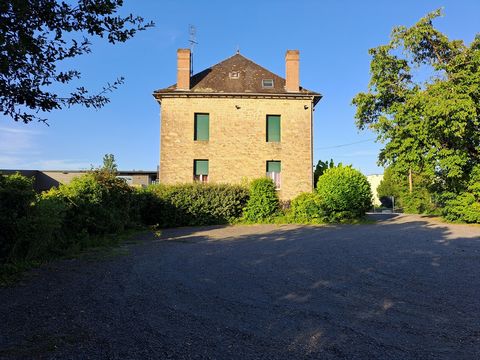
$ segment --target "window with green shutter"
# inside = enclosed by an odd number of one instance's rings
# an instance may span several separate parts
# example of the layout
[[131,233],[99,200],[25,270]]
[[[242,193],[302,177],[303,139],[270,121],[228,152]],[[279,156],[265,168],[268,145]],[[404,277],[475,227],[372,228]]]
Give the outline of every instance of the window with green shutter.
[[267,142],[280,142],[281,136],[281,134],[280,115],[267,115],[266,124],[266,138]]
[[281,161],[267,161],[267,172],[271,172],[280,173],[281,171]]
[[195,113],[194,120],[194,140],[197,141],[208,141],[209,139],[209,114],[201,113]]
[[195,181],[206,182],[208,181],[209,165],[209,161],[207,160],[194,160],[194,179]]

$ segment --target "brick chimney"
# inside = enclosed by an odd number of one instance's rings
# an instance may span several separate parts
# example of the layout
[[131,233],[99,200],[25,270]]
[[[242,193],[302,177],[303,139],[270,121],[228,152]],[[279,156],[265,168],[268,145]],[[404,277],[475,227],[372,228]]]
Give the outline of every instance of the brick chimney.
[[178,49],[177,52],[177,90],[190,90],[190,74],[191,58],[191,54],[190,49]]
[[285,88],[287,92],[299,92],[299,50],[287,50],[285,58],[286,68],[286,83]]

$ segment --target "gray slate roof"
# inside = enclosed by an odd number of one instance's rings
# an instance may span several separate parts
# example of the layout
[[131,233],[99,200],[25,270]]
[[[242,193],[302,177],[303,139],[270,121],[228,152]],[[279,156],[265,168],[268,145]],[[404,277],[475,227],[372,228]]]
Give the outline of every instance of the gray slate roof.
[[[285,90],[285,79],[273,73],[250,60],[238,53],[229,58],[192,76],[189,93],[212,93],[247,94],[251,93],[260,94],[293,94]],[[157,90],[153,93],[159,97],[163,94],[175,92],[181,92],[176,90],[176,83],[166,88]],[[300,87],[299,95],[310,95],[315,97],[315,104],[322,97],[321,94]],[[262,79],[269,79],[273,80],[274,84],[273,88],[264,88],[262,85]],[[238,74],[238,78],[233,77],[236,73]]]

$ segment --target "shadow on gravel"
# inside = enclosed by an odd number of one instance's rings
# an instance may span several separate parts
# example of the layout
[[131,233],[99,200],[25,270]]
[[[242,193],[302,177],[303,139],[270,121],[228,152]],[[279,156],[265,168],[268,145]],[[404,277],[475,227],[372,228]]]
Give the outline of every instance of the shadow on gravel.
[[[437,224],[416,217],[394,216],[371,225],[305,226],[284,225],[232,226],[167,229],[157,238],[140,243],[131,256],[84,266],[80,263],[62,265],[54,271],[45,271],[36,279],[23,286],[0,290],[1,313],[0,330],[0,358],[17,358],[32,353],[39,358],[86,357],[128,358],[180,358],[276,359],[313,358],[340,359],[348,358],[389,359],[423,358],[427,359],[477,358],[479,354],[480,228]],[[45,346],[27,340],[46,338],[50,340]],[[77,339],[63,338],[76,331],[83,335]]]
[[378,222],[387,221],[398,217],[401,214],[395,213],[368,213],[367,216],[367,218]]

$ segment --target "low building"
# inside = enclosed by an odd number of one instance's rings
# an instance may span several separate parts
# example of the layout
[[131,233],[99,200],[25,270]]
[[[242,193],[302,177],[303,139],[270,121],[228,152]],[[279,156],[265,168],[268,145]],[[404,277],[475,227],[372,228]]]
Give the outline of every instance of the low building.
[[[90,171],[87,170],[0,170],[0,175],[8,175],[17,173],[17,172],[24,176],[34,178],[34,189],[39,192],[47,190],[54,187],[57,187],[61,184],[67,184],[72,181],[73,178],[81,176]],[[134,171],[118,171],[117,177],[122,178],[131,186],[146,186],[157,181],[157,171]]]

